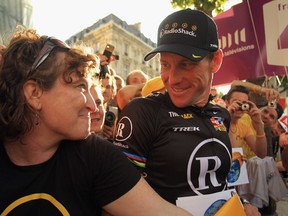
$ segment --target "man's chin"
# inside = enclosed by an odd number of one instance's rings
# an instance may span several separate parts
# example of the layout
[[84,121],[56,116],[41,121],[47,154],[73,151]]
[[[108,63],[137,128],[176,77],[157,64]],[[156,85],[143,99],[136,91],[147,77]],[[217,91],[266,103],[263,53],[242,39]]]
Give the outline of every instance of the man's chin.
[[171,99],[174,105],[175,106],[179,108],[181,108],[189,106],[190,104],[187,103],[187,101],[181,99],[181,98],[174,97],[172,98],[171,96]]

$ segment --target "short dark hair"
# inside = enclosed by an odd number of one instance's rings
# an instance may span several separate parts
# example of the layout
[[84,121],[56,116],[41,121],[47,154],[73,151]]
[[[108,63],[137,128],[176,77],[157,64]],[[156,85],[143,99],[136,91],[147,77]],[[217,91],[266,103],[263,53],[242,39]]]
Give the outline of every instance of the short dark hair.
[[228,101],[230,100],[233,93],[236,92],[240,92],[248,95],[249,97],[249,91],[246,87],[238,85],[236,86],[232,86],[226,95],[226,100]]

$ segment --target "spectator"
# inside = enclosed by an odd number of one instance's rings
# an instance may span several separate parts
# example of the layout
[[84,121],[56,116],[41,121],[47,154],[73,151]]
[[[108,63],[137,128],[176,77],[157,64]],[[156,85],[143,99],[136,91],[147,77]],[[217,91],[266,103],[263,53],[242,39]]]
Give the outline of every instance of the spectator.
[[[115,124],[117,119],[117,113],[115,113],[115,118],[116,119],[112,119],[108,116],[114,114],[108,113],[107,112],[104,106],[104,98],[102,94],[102,89],[100,85],[96,79],[94,83],[91,88],[91,94],[94,100],[97,107],[95,111],[91,113],[91,131],[97,134],[97,135],[109,140],[110,141],[112,141],[114,137]],[[110,119],[114,123],[109,122],[109,124],[107,123]]]
[[277,123],[278,115],[280,118],[281,114],[282,116],[283,110],[279,104],[277,105],[276,110],[274,107],[268,106],[268,103],[267,105],[261,108],[261,117],[264,123],[264,128],[266,136],[267,144],[267,155],[272,157],[275,158],[275,141],[277,142],[277,139],[273,138],[273,133],[272,133],[274,125]]
[[215,87],[211,87],[210,92],[211,102],[212,104],[216,104],[224,108],[227,108],[225,100],[222,98],[218,97],[218,92],[216,88]]
[[285,146],[281,154],[282,161],[283,165],[287,171],[288,169],[288,146]]
[[91,78],[99,66],[95,55],[87,54],[80,49],[68,47],[64,42],[51,37],[39,36],[35,30],[20,28],[14,35],[4,52],[0,64],[0,165],[0,202],[0,215],[101,215],[102,208],[111,215],[162,215],[190,215],[183,210],[168,203],[155,193],[123,155],[110,143],[94,135],[90,135],[90,113],[95,112],[96,106],[91,94],[90,89],[92,82]]
[[[231,86],[240,85],[245,87],[251,91],[249,93],[253,92],[253,94],[260,95],[262,99],[266,101],[266,105],[263,109],[259,106],[262,110],[261,111],[261,119],[263,120],[265,133],[267,142],[267,155],[275,157],[273,153],[275,148],[274,148],[272,139],[272,135],[273,127],[277,121],[277,117],[276,116],[280,117],[283,113],[283,109],[277,101],[279,98],[279,93],[277,90],[270,88],[263,87],[249,82],[246,82],[238,80],[234,80],[231,84]],[[265,105],[265,102],[264,103],[260,103]],[[252,94],[249,94],[249,98],[250,96]],[[273,105],[273,107],[270,106]]]
[[285,132],[285,131],[281,125],[279,121],[279,118],[278,121],[277,121],[273,124],[271,126],[271,132],[274,137],[276,137]]
[[217,28],[213,20],[203,12],[189,9],[184,9],[171,14],[163,20],[158,29],[158,41],[156,49],[147,54],[144,59],[149,60],[160,53],[161,77],[167,91],[165,94],[157,94],[144,98],[136,98],[127,104],[120,114],[114,144],[120,148],[126,156],[139,170],[153,188],[165,199],[175,204],[177,198],[185,196],[195,196],[203,194],[210,194],[226,190],[226,180],[231,164],[231,147],[227,131],[229,130],[230,118],[227,110],[209,103],[210,88],[213,76],[218,70],[222,62],[223,53],[218,46],[218,39]]
[[279,171],[283,176],[287,173],[288,169],[284,166],[282,156],[281,157],[283,149],[287,147],[288,145],[288,133],[282,133],[281,135],[280,133],[279,139],[280,155],[281,156],[277,162],[276,160],[276,164]]
[[102,94],[101,86],[100,85],[95,83],[96,84],[93,84],[90,91],[91,91],[91,94],[95,102],[96,106],[96,110],[90,114],[91,118],[91,131],[92,131],[98,135],[102,136],[102,132],[104,121],[104,119],[106,111],[104,107],[104,98]]
[[137,97],[141,97],[142,96],[141,93],[143,87],[148,80],[148,76],[141,70],[137,69],[138,70],[134,70],[129,73],[126,79],[126,86],[122,88],[118,91],[117,99],[117,103],[120,110],[121,110],[133,99]]
[[[276,89],[262,87],[252,83],[236,80],[232,82],[231,86],[239,85],[244,86],[252,91],[253,94],[250,94],[249,93],[249,97],[254,94],[258,95],[262,96],[263,102],[257,101],[258,103],[265,104],[265,101],[267,101],[265,107],[261,108],[261,118],[264,124],[264,129],[266,138],[267,146],[267,158],[264,159],[269,159],[269,157],[273,157],[275,160],[276,153],[278,148],[276,144],[280,141],[278,137],[273,137],[272,131],[278,117],[282,115],[283,111],[282,107],[277,103],[279,97],[279,93]],[[269,196],[269,205],[258,209],[261,214],[274,214],[276,211],[276,201]],[[247,192],[244,184],[243,186],[238,186],[241,191]],[[250,188],[250,193],[255,194],[256,192],[252,189],[254,186],[253,184]],[[251,121],[248,120],[248,118],[243,118],[239,120],[243,120],[251,124]],[[263,179],[258,179],[258,184],[261,180]],[[279,184],[279,187],[281,191],[281,184]],[[254,182],[257,181],[253,176]],[[265,191],[264,187],[260,190]]]
[[[283,114],[283,109],[280,105],[280,104],[275,102],[278,98],[279,97],[279,93],[275,90],[271,90],[269,91],[273,93],[267,94],[271,97],[268,101],[265,106],[261,108],[261,117],[264,123],[264,128],[266,136],[267,144],[267,156],[272,157],[275,161],[277,149],[279,149],[278,145],[279,141],[279,137],[274,137],[272,131],[273,131],[273,127],[276,123],[278,118]],[[272,215],[276,213],[276,201],[272,198],[269,195],[269,205],[262,208],[259,208],[259,212],[263,215],[272,214]],[[273,101],[276,103],[276,106],[271,106],[270,102]],[[280,165],[278,164],[277,170],[278,169],[279,170]],[[278,184],[280,189],[281,190],[280,184]],[[267,95],[266,93],[266,97],[267,99]]]
[[218,94],[217,89],[216,88],[212,86],[210,90],[210,95],[211,93],[212,98],[216,98]]
[[116,106],[117,108],[117,104],[114,103],[114,97],[116,96],[117,90],[116,81],[113,75],[106,74],[105,78],[100,80],[100,81],[102,88],[102,92],[104,99],[104,106],[107,111],[109,108],[109,106]]
[[[114,76],[107,74],[106,75],[104,79],[100,79],[100,81],[102,88],[102,92],[104,99],[104,105],[106,113],[102,132],[103,132],[104,137],[111,141],[112,141],[114,137],[114,133],[118,116],[118,107],[114,100],[116,96],[117,92],[116,81],[114,77]],[[109,123],[106,123],[108,119]],[[114,118],[110,118],[112,117],[112,114]],[[113,114],[110,113],[113,111]]]
[[115,81],[116,79],[116,88],[117,88],[116,92],[116,96],[114,98],[114,104],[117,105],[118,109],[118,111],[120,110],[118,104],[117,99],[119,90],[124,87],[126,86],[124,85],[126,85],[124,80],[121,76],[116,74],[115,76],[114,74]]
[[115,81],[116,79],[117,92],[122,88],[125,86],[125,82],[123,78],[119,75],[115,74],[117,75],[114,75]]
[[[242,147],[245,155],[247,159],[255,156],[256,155],[261,158],[265,157],[267,153],[267,144],[265,135],[264,130],[264,124],[261,118],[261,111],[253,102],[248,100],[249,94],[249,90],[242,86],[232,86],[227,95],[227,108],[231,116],[230,134],[233,138],[231,139],[236,139],[236,143],[234,143],[234,147]],[[246,114],[245,118],[248,118],[248,122],[251,122],[251,124],[246,123],[243,119],[244,114]]]
[[131,71],[127,76],[126,81],[126,85],[130,85],[141,84],[146,83],[148,81],[148,77],[142,70],[138,69]]

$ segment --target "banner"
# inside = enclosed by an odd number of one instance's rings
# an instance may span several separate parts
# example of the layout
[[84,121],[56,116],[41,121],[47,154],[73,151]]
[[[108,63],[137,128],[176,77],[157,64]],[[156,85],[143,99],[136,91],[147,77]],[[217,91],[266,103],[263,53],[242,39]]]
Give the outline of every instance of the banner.
[[237,5],[213,18],[218,26],[219,38],[219,43],[220,47],[223,51],[224,56],[222,65],[219,71],[215,74],[214,78],[213,85],[222,85],[227,84],[236,79],[242,80],[246,79],[257,78],[265,76],[288,75],[288,0],[245,0],[241,3]]

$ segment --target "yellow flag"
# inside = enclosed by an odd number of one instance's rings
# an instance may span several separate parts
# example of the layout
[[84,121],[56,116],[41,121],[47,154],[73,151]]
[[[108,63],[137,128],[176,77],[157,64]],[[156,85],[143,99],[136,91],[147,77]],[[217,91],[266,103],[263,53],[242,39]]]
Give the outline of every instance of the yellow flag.
[[238,195],[236,194],[234,194],[231,198],[227,200],[225,204],[216,212],[215,216],[231,216],[229,215],[238,216],[246,216],[243,206]]

